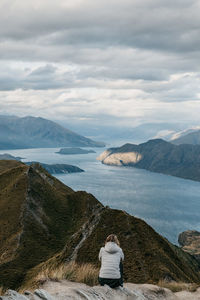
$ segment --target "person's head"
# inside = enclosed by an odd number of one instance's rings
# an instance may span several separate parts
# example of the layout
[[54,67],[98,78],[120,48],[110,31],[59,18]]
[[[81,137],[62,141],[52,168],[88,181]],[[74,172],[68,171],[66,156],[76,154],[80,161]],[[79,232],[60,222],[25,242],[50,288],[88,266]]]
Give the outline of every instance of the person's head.
[[120,243],[116,235],[112,234],[111,234],[106,238],[105,243],[106,244],[108,242],[113,242],[117,244],[119,247],[120,245]]

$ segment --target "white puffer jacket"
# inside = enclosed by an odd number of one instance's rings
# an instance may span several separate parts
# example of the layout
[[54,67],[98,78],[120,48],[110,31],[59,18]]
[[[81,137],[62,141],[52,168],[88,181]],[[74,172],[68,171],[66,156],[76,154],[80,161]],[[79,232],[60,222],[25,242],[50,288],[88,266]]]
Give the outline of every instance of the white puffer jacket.
[[120,274],[120,267],[119,269],[120,261],[123,260],[124,260],[124,255],[122,250],[116,243],[112,242],[107,242],[105,246],[100,249],[99,255],[99,259],[101,262],[101,267],[99,275],[99,277],[104,278],[114,279],[118,279],[121,277]]

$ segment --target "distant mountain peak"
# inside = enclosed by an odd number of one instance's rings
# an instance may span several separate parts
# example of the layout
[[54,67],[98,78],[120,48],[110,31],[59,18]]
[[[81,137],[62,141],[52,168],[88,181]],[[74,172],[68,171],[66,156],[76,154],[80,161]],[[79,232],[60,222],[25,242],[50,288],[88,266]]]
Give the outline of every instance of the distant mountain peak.
[[65,147],[102,147],[106,145],[102,142],[98,142],[83,136],[68,129],[67,129],[53,121],[39,117],[27,116],[21,118],[13,116],[0,116],[0,127],[2,128],[1,132],[0,141],[0,149],[32,148]]

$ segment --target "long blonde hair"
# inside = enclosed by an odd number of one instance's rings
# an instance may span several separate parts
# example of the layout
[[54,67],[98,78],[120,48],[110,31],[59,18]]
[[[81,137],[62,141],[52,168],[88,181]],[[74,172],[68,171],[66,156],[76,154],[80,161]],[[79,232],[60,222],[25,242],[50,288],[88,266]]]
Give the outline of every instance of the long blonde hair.
[[119,247],[120,245],[120,243],[116,235],[115,234],[111,234],[106,238],[105,243],[106,244],[108,242],[115,242]]

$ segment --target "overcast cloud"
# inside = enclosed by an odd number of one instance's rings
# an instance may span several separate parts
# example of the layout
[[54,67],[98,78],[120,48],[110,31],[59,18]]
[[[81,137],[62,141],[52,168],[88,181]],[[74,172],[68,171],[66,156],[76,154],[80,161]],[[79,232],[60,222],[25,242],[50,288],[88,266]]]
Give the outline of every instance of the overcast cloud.
[[200,106],[200,82],[199,78],[200,70],[200,2],[196,0],[99,0],[34,0],[1,0],[0,5],[1,16],[0,23],[0,114],[35,115],[58,120],[72,119],[97,124],[103,122],[109,125],[111,121],[120,126],[132,126],[141,122],[162,121],[178,121],[190,124],[197,123],[199,119],[198,113]]

